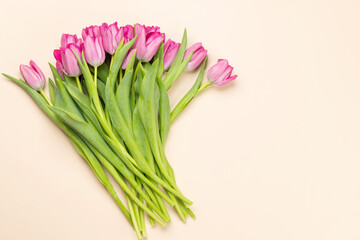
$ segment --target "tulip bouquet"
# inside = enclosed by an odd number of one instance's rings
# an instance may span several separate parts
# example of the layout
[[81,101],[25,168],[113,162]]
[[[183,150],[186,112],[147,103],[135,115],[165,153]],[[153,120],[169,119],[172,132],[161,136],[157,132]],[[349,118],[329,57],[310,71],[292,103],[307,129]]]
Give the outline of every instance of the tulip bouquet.
[[[195,96],[211,85],[221,86],[237,78],[231,75],[233,69],[226,60],[221,59],[207,71],[208,81],[202,84],[203,77],[207,61],[207,50],[199,43],[187,48],[187,35],[185,29],[181,43],[177,43],[169,39],[165,42],[165,34],[161,33],[159,27],[151,27],[138,24],[118,27],[116,22],[110,25],[105,23],[100,26],[90,26],[82,30],[82,39],[75,35],[63,34],[61,40],[61,47],[54,51],[56,66],[49,64],[54,78],[49,78],[49,99],[44,92],[45,76],[36,63],[30,60],[30,66],[20,65],[20,71],[25,81],[3,74],[25,90],[56,125],[62,129],[78,152],[87,162],[99,180],[108,191],[135,231],[138,239],[146,238],[145,216],[148,215],[151,226],[157,223],[163,226],[171,220],[164,202],[174,207],[181,220],[185,222],[187,216],[196,217],[189,207],[192,203],[180,190],[176,182],[174,171],[166,157],[164,147],[171,124]],[[194,70],[200,67],[198,76],[192,87],[176,105],[174,109],[170,109],[168,91],[184,70]],[[120,199],[109,180],[109,173],[124,192],[124,201]]]

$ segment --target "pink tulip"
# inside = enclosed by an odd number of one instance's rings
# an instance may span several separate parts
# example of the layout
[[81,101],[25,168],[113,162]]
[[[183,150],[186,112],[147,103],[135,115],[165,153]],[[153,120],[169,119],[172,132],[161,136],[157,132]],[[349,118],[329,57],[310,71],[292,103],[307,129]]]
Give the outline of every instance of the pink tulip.
[[207,50],[205,50],[201,43],[195,43],[195,44],[188,48],[185,52],[184,59],[185,59],[189,56],[192,51],[193,53],[193,54],[186,68],[188,70],[193,70],[197,68],[203,61],[206,58],[207,54]]
[[172,64],[176,56],[180,46],[180,43],[176,43],[170,39],[168,39],[164,46],[164,71],[168,70]]
[[64,78],[63,71],[63,66],[61,62],[59,61],[57,61],[56,64],[56,69],[59,74],[61,77],[62,78]]
[[71,43],[66,45],[66,47],[61,47],[60,50],[55,50],[54,53],[54,57],[56,58],[57,62],[56,66],[58,71],[60,70],[66,74],[67,75],[72,77],[76,77],[80,75],[81,71],[79,67],[77,58],[75,57],[74,52],[81,59],[82,46],[83,45],[79,46],[73,43]]
[[101,36],[93,37],[89,35],[85,37],[84,44],[84,52],[85,58],[88,63],[94,67],[98,67],[99,66],[105,61],[105,57],[106,57],[102,42],[102,38]]
[[66,47],[68,44],[73,43],[79,46],[81,45],[82,41],[82,40],[77,37],[77,35],[66,34],[62,34],[61,41],[61,47]]
[[136,50],[137,49],[133,49],[129,51],[122,64],[122,69],[125,70],[133,55]]
[[154,32],[160,32],[160,27],[156,26],[149,26],[145,27],[146,34],[148,34]]
[[233,80],[237,78],[237,74],[232,76],[231,75],[233,69],[234,68],[229,65],[227,60],[223,59],[219,59],[218,62],[209,69],[207,75],[209,82],[210,82],[216,86],[222,86]]
[[116,40],[119,45],[121,41],[124,37],[124,44],[125,44],[130,41],[134,38],[134,30],[133,26],[129,25],[127,25],[123,27],[120,27],[118,32],[116,36]]
[[159,31],[159,27],[145,27],[144,25],[136,24],[135,27],[135,31],[137,35],[137,38],[134,45],[134,49],[137,49],[136,56],[140,61],[146,62],[150,61],[157,51],[160,46],[161,43],[164,42],[165,38],[164,34],[160,33]]
[[59,49],[55,49],[57,50],[54,50],[53,54],[56,60],[56,69],[58,73],[59,73],[62,78],[63,78],[64,66],[63,68],[61,56],[61,51]]
[[83,44],[82,39],[77,37],[77,35],[65,34],[63,34],[61,38],[61,45],[60,49],[54,50],[53,54],[56,60],[56,68],[59,74],[63,77],[63,73],[64,73],[69,76],[74,77],[78,76],[82,73],[78,65],[77,60],[73,52],[74,51],[80,59],[81,57],[81,53],[83,48]]
[[117,22],[114,23],[110,25],[106,24],[108,23],[103,23],[100,27],[101,36],[102,36],[104,50],[108,53],[112,55],[114,54],[117,48],[119,43],[116,40],[116,35],[118,34],[119,30],[117,24]]
[[86,37],[89,36],[93,37],[97,37],[101,36],[101,31],[99,26],[91,26],[84,28],[82,31],[82,38],[85,40]]
[[30,64],[30,66],[24,65],[20,65],[20,71],[26,83],[32,88],[37,91],[38,91],[42,90],[45,84],[45,77],[43,73],[39,67],[37,66],[35,62],[31,60],[29,64]]

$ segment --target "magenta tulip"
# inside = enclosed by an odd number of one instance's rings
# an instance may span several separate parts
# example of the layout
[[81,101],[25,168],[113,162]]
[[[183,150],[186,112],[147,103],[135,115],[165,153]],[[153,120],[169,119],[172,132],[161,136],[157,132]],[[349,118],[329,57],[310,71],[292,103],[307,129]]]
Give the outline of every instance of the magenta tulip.
[[26,83],[32,88],[37,91],[38,91],[42,90],[45,84],[45,77],[43,73],[39,67],[37,66],[35,62],[31,60],[29,64],[30,64],[30,66],[24,65],[20,65],[20,71]]
[[172,64],[176,56],[180,46],[180,43],[176,43],[170,39],[168,39],[164,46],[164,71],[168,70]]
[[102,42],[102,36],[92,37],[89,35],[85,37],[84,44],[84,52],[85,58],[88,63],[94,67],[98,67],[99,66],[105,61],[105,57],[106,57]]
[[237,75],[235,75],[231,76],[233,68],[233,67],[229,65],[227,60],[223,59],[219,59],[218,62],[209,69],[207,75],[209,82],[210,82],[216,86],[222,86],[233,80],[237,78]]
[[134,45],[134,49],[137,49],[136,56],[140,61],[146,62],[150,61],[155,54],[159,48],[161,43],[164,42],[165,38],[164,34],[160,33],[159,31],[159,27],[145,27],[144,25],[136,24],[135,27],[135,31],[137,35],[137,38]]
[[200,66],[201,63],[203,62],[207,55],[207,50],[205,50],[201,43],[197,43],[189,47],[185,52],[184,59],[188,57],[192,51],[193,53],[193,54],[186,68],[188,70],[193,70]]
[[133,26],[129,25],[125,25],[127,26],[120,27],[118,32],[116,36],[117,45],[118,43],[119,45],[121,41],[124,37],[124,44],[125,44],[130,41],[134,38],[134,30]]

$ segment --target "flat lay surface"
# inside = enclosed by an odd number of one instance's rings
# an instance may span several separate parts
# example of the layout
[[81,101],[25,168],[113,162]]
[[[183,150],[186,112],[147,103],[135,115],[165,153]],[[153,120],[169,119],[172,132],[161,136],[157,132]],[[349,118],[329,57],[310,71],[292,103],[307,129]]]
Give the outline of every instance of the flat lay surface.
[[[173,210],[169,210],[172,222],[165,227],[147,225],[148,239],[226,239],[271,240],[336,239],[353,240],[360,238],[360,176],[358,172],[360,165],[360,34],[358,30],[360,2],[356,1],[243,1],[188,1],[174,2],[157,0],[140,2],[110,1],[103,3],[96,1],[40,1],[35,2],[21,1],[4,2],[1,13],[0,71],[20,78],[19,64],[27,64],[32,58],[48,77],[52,76],[47,62],[56,63],[51,52],[60,46],[61,33],[81,34],[81,29],[87,25],[118,21],[118,25],[135,24],[158,25],[168,37],[180,43],[184,27],[187,31],[189,46],[200,41],[208,51],[208,69],[220,58],[228,59],[238,77],[235,81],[221,88],[210,87],[196,97],[172,124],[166,145],[167,156],[175,171],[177,181],[183,193],[194,202],[192,209],[197,216],[196,220],[189,219],[184,225]],[[109,195],[60,129],[53,124],[24,91],[7,79],[0,76],[0,165],[0,239],[137,239],[128,222]],[[184,73],[169,92],[171,107],[175,105],[193,84],[197,76],[198,71]]]

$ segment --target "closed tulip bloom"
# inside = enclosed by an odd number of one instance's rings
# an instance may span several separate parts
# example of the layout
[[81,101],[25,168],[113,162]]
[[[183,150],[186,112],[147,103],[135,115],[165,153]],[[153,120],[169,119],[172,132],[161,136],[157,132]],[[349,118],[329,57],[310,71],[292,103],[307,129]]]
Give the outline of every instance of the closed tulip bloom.
[[68,44],[73,43],[79,46],[81,45],[82,41],[82,40],[77,37],[77,35],[66,34],[62,34],[61,41],[61,47],[66,47]]
[[209,69],[207,75],[209,82],[216,86],[222,86],[233,80],[237,78],[237,75],[235,75],[231,76],[233,68],[233,67],[229,65],[227,60],[223,59],[219,59],[218,62]]
[[116,35],[118,34],[119,30],[117,24],[117,22],[114,23],[110,25],[106,24],[108,23],[103,23],[100,27],[100,28],[104,50],[108,53],[112,55],[114,54],[117,48],[119,43],[116,40]]
[[193,70],[200,66],[201,63],[203,62],[207,55],[207,50],[205,50],[201,43],[195,43],[195,44],[188,48],[185,52],[184,59],[185,59],[189,56],[192,51],[193,53],[193,54],[186,68],[188,70]]
[[60,69],[62,67],[63,72],[67,75],[72,77],[76,77],[80,75],[81,73],[80,67],[79,67],[77,58],[75,57],[74,52],[81,59],[82,46],[80,46],[80,47],[73,43],[69,43],[66,47],[61,47],[60,50],[60,54],[56,49],[54,52],[54,56],[57,60],[58,61],[57,66],[59,65]]
[[117,44],[120,44],[121,41],[124,37],[124,44],[125,44],[130,41],[134,38],[134,27],[130,25],[125,25],[127,26],[120,27],[118,33],[117,32],[116,38]]
[[101,36],[101,31],[99,26],[91,26],[84,28],[82,31],[82,38],[85,40],[86,37],[89,36],[93,37],[97,37]]
[[24,65],[20,65],[20,71],[26,83],[32,88],[37,91],[38,91],[42,90],[45,84],[45,77],[43,73],[39,67],[37,66],[35,62],[31,60],[30,62],[30,66]]
[[164,71],[168,70],[172,64],[176,56],[180,46],[180,43],[176,43],[170,39],[168,39],[164,46]]
[[159,48],[161,43],[165,40],[165,38],[164,34],[160,33],[158,27],[145,27],[144,25],[136,24],[135,27],[135,31],[137,35],[137,38],[134,45],[134,49],[136,49],[137,50],[136,55],[137,59],[141,61],[146,62],[150,61],[155,54]]
[[58,73],[59,73],[62,78],[63,76],[64,68],[63,68],[61,56],[61,52],[58,48],[57,50],[54,50],[53,54],[56,60],[56,69]]
[[72,51],[74,51],[77,55],[77,56],[81,58],[81,53],[83,48],[83,44],[82,39],[77,37],[77,35],[65,34],[63,34],[61,38],[61,45],[60,49],[54,50],[53,54],[56,60],[56,68],[59,74],[63,77],[63,72],[67,75],[72,77],[76,77],[80,75],[81,71],[78,65],[77,60],[75,56]]
[[101,65],[105,60],[105,51],[103,47],[102,40],[101,36],[95,37],[91,37],[90,35],[86,37],[84,41],[84,52],[85,58],[88,63],[94,67],[97,67]]

